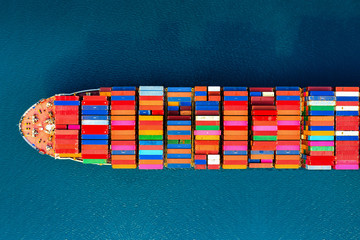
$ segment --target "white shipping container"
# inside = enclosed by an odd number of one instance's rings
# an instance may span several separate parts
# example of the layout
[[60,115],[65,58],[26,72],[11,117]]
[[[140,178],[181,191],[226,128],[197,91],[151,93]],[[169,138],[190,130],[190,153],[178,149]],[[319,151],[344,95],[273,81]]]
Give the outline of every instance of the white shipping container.
[[338,136],[359,136],[359,131],[335,131],[335,135]]
[[274,96],[274,92],[262,92],[262,96],[268,96],[273,97]]
[[196,121],[220,121],[220,116],[196,116]]
[[208,91],[211,92],[220,92],[220,86],[208,86]]
[[220,163],[220,155],[208,155],[208,157],[207,161],[209,165],[219,165]]
[[334,106],[336,105],[336,101],[308,101],[307,104],[309,106]]
[[330,165],[306,165],[306,169],[311,170],[330,170],[332,169]]
[[164,87],[162,86],[140,86],[139,89],[139,91],[163,91],[164,89]]
[[162,91],[139,91],[139,95],[142,96],[163,96],[164,94],[164,92]]
[[359,97],[359,92],[352,92],[348,91],[350,92],[345,91],[341,91],[339,92],[335,92],[335,96],[344,96],[355,97]]
[[336,106],[335,109],[337,111],[357,111],[359,110],[359,106]]
[[82,120],[82,125],[109,125],[109,121],[107,120]]

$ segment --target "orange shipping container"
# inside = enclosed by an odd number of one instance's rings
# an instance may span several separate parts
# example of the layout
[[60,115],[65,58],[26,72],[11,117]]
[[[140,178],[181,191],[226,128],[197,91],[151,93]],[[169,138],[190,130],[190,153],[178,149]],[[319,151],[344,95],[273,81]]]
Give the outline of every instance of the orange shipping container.
[[207,96],[195,96],[195,101],[207,101]]
[[280,121],[299,121],[301,120],[301,116],[277,116],[277,120]]
[[223,117],[224,121],[248,121],[248,116],[225,116]]
[[228,136],[223,136],[223,140],[233,141],[234,140],[244,141],[248,140],[248,135],[236,136],[226,135]]
[[162,106],[158,105],[140,105],[139,108],[139,110],[163,110],[164,107],[161,105]]
[[168,92],[167,95],[167,97],[190,97],[192,96],[192,92]]
[[111,92],[112,96],[135,96],[135,91],[113,91]]
[[163,164],[163,161],[161,160],[139,160],[139,165],[144,164]]
[[184,130],[191,131],[191,126],[184,126],[172,125],[168,125],[167,128],[168,131],[175,130]]
[[170,154],[191,154],[191,151],[193,150],[189,149],[167,149],[167,153]]
[[111,110],[111,115],[129,115],[127,116],[135,115],[136,113],[136,111],[134,110]]
[[228,161],[246,161],[248,160],[248,156],[246,155],[224,155],[223,158],[224,162],[225,160]]
[[249,168],[273,168],[273,163],[249,163]]
[[191,135],[169,135],[168,134],[167,139],[171,140],[175,140],[179,139],[184,140],[189,140],[191,139]]
[[116,160],[122,160],[126,161],[131,160],[135,161],[136,160],[136,156],[134,155],[113,155],[112,154],[111,159]]
[[249,156],[251,157],[249,158],[254,159],[274,159],[274,155],[272,154],[253,154]]
[[207,86],[195,86],[194,90],[196,91],[194,92],[199,91],[206,91],[207,93]]
[[225,115],[234,115],[243,116],[248,115],[248,111],[244,110],[224,110],[223,113]]
[[182,164],[191,163],[191,159],[167,159],[167,163],[170,164],[175,163]]

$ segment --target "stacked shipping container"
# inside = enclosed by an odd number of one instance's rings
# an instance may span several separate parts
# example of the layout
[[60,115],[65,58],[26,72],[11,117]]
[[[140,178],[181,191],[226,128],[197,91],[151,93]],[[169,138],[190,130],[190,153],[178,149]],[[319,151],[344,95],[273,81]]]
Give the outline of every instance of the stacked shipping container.
[[195,169],[220,169],[220,161],[219,148],[221,131],[220,128],[220,107],[219,107],[221,98],[220,93],[220,86],[195,86],[195,128],[194,132],[195,140]]
[[55,105],[55,128],[56,126],[55,135],[55,154],[58,154],[59,157],[71,157],[75,154],[79,153],[79,128],[80,130],[79,121],[79,108],[80,102],[78,96],[55,96],[54,107]]
[[111,93],[111,151],[112,155],[111,158],[112,167],[117,169],[120,168],[137,168],[136,159],[136,153],[137,149],[136,138],[136,87],[129,87],[113,87]]
[[223,163],[222,165],[223,169],[246,169],[248,162],[248,96],[248,92],[246,87],[223,87],[223,133],[222,137],[223,141],[222,143],[223,153]]
[[139,169],[163,169],[163,131],[164,101],[164,88],[161,86],[140,86],[139,91],[139,163]]
[[167,168],[191,168],[192,164],[191,159],[192,161],[192,88],[188,87],[168,87],[167,90],[167,104],[168,102],[167,111],[167,156],[166,160]]
[[301,101],[300,96],[301,92],[299,87],[276,87],[276,97],[277,119],[277,125],[278,129],[276,151],[276,157],[275,168],[296,169],[300,167],[300,135]]
[[274,153],[276,149],[277,133],[277,112],[275,104],[275,96],[273,88],[250,88],[251,106],[252,119],[251,144],[251,155],[249,161],[249,168],[272,168],[274,159]]
[[336,87],[336,93],[335,91],[336,99],[336,120],[335,118],[336,126],[336,144],[335,148],[336,154],[335,165],[334,169],[351,170],[359,170],[359,101],[359,87]]
[[109,126],[108,107],[109,103],[106,96],[84,96],[82,102],[82,136],[81,134],[82,142],[82,156],[84,164],[106,164],[109,157],[109,147],[108,143],[109,135],[108,136]]
[[336,101],[332,87],[307,87],[304,91],[305,102],[304,107],[304,137],[302,146],[304,163],[305,167],[310,170],[330,170],[334,164],[334,113]]

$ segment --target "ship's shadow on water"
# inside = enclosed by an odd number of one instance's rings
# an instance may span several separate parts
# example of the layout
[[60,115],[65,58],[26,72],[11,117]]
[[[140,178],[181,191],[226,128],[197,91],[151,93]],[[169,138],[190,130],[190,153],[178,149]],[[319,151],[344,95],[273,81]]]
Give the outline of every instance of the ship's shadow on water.
[[305,86],[310,85],[356,85],[360,75],[360,40],[360,18],[352,18],[345,21],[338,19],[304,18],[294,32],[294,36],[287,36],[287,42],[279,43],[279,36],[263,31],[257,31],[256,26],[239,22],[209,22],[205,28],[198,44],[187,45],[184,39],[183,26],[176,22],[164,22],[160,23],[154,38],[143,39],[128,33],[120,31],[109,33],[101,33],[89,32],[83,45],[72,54],[63,58],[52,66],[47,75],[47,80],[62,83],[56,86],[43,84],[53,93],[62,92],[70,92],[103,86],[130,85],[153,85],[176,86],[215,85],[260,86],[293,85]]

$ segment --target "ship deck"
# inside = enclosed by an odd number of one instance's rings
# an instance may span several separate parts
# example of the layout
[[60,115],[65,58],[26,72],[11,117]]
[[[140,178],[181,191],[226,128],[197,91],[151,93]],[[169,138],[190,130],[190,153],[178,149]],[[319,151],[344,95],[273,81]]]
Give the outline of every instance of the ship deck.
[[54,157],[54,131],[55,127],[54,122],[54,107],[53,105],[54,97],[49,98],[41,100],[26,111],[22,117],[19,123],[19,130],[24,138],[30,145],[41,153],[49,155]]

